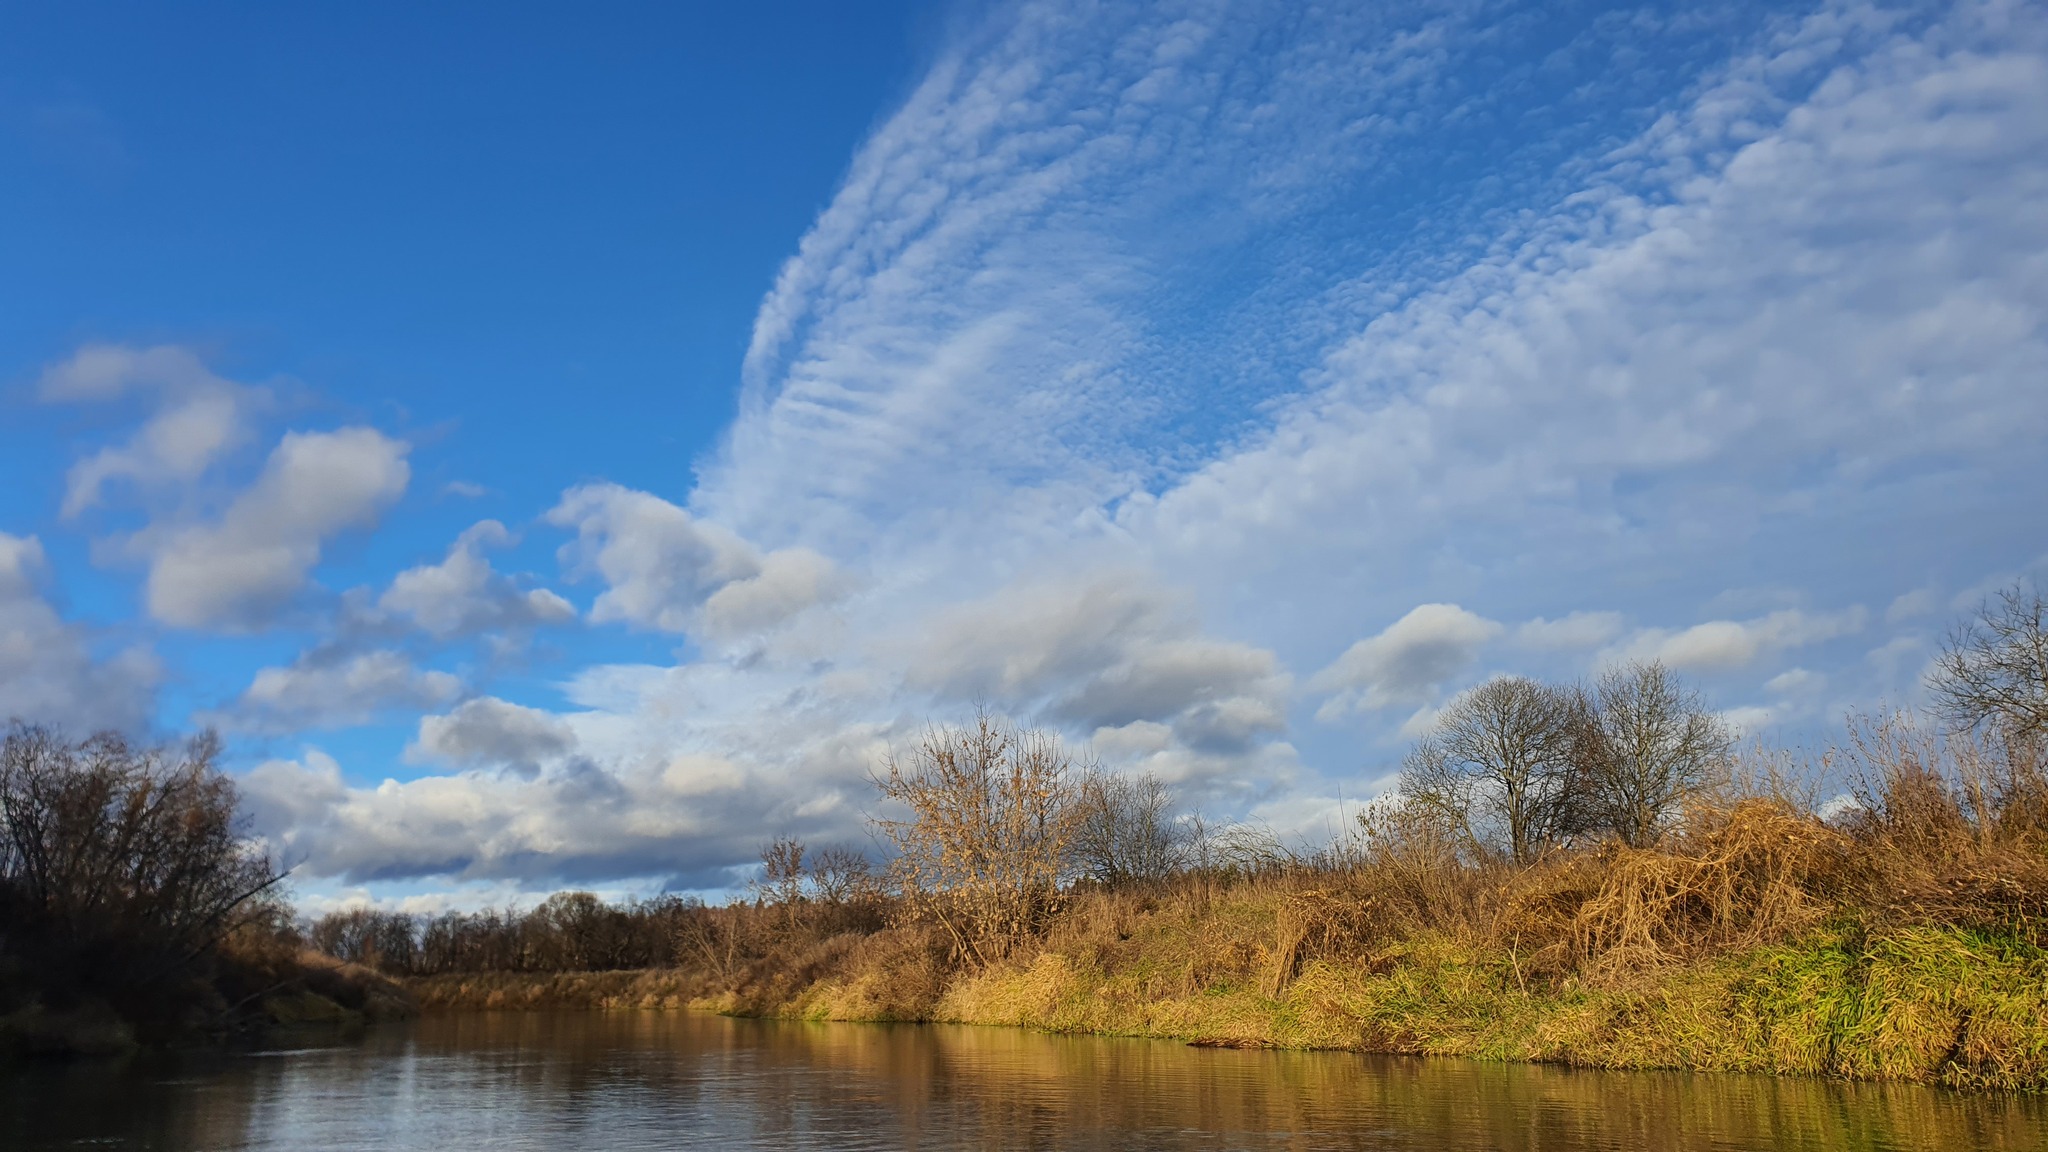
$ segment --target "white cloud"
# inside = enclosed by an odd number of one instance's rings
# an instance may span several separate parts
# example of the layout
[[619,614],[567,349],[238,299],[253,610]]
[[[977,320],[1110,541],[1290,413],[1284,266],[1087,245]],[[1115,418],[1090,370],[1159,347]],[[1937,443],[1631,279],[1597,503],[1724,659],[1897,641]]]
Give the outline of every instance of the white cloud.
[[990,596],[938,612],[909,654],[908,683],[950,699],[982,701],[1088,731],[1148,722],[1169,725],[1181,742],[1199,751],[1238,752],[1285,728],[1284,701],[1290,680],[1269,651],[1203,635],[1188,599],[1128,573],[1106,573],[1079,579],[1033,582],[1009,586]]
[[151,615],[164,623],[188,628],[222,627],[240,629],[260,625],[289,603],[305,584],[327,538],[347,528],[370,526],[403,492],[409,479],[406,444],[359,426],[333,432],[287,434],[271,454],[260,476],[215,521],[146,530],[133,542],[150,556],[146,600]]
[[214,374],[189,350],[171,345],[139,349],[107,345],[88,345],[44,372],[37,388],[44,401],[68,403],[105,402],[138,392],[150,393],[157,410],[125,444],[107,447],[77,462],[69,472],[61,513],[69,519],[98,504],[108,483],[125,480],[144,490],[167,484],[191,484],[226,452],[249,438],[249,413],[269,401],[265,390],[241,385]]
[[1339,590],[1319,573],[1375,573],[1380,601],[1444,577],[1512,579],[1522,594],[1576,600],[1640,581],[1730,584],[1786,571],[1813,580],[1809,559],[1860,585],[1895,564],[1899,538],[1977,546],[1962,525],[1982,516],[2039,524],[2017,494],[2037,488],[2048,419],[2037,385],[2048,371],[2048,283],[2038,272],[2048,219],[2030,207],[2048,182],[2048,77],[2040,19],[2006,8],[1964,6],[1936,24],[1887,33],[1866,10],[1826,8],[1613,156],[1611,169],[1442,284],[1409,295],[1332,353],[1311,388],[1279,410],[1274,426],[1157,497],[1134,497],[1118,507],[1118,526],[1158,545],[1160,562],[1228,586],[1331,603]]
[[1526,647],[1542,650],[1570,650],[1596,648],[1610,642],[1623,632],[1624,625],[1621,613],[1604,611],[1576,611],[1557,619],[1535,618],[1517,626],[1514,633],[1516,642]]
[[772,552],[760,558],[759,569],[754,575],[728,582],[705,599],[701,614],[703,630],[714,637],[737,637],[765,631],[812,606],[833,600],[844,587],[842,577],[829,560],[811,550],[799,547]]
[[147,724],[154,689],[162,675],[157,660],[146,647],[131,647],[104,661],[94,659],[84,630],[63,620],[39,591],[50,575],[42,543],[35,536],[19,537],[0,532],[0,723],[11,719],[83,729],[109,726],[133,732]]
[[1746,667],[1763,654],[1801,647],[1857,633],[1863,629],[1866,615],[1859,607],[1831,614],[1812,614],[1789,608],[1747,621],[1715,620],[1677,631],[1653,628],[1640,630],[1622,643],[1602,653],[1605,663],[1626,660],[1660,661],[1671,668],[1689,671],[1721,671]]
[[[737,424],[684,507],[610,485],[572,490],[555,513],[606,587],[593,616],[672,633],[762,628],[832,594],[808,582],[800,546],[862,575],[827,628],[800,627],[805,657],[590,669],[570,678],[576,748],[532,776],[483,771],[342,791],[313,816],[322,868],[353,875],[631,875],[744,860],[765,831],[854,827],[865,766],[927,716],[945,722],[977,696],[1092,739],[1101,756],[1289,811],[1330,788],[1301,770],[1350,771],[1359,741],[1352,730],[1284,731],[1287,675],[1424,601],[1461,600],[1513,621],[1524,660],[1647,655],[1732,674],[1712,690],[1753,693],[1785,652],[1844,692],[1872,672],[1828,640],[1862,628],[1861,614],[1716,607],[1699,627],[1627,631],[1616,613],[1555,614],[1589,603],[1665,621],[1733,586],[1788,589],[1787,603],[1884,604],[1946,563],[2011,570],[2010,540],[2040,537],[2048,363],[2048,217],[2033,209],[2048,193],[2048,22],[2027,6],[1911,11],[1833,4],[1764,24],[1737,16],[1744,53],[1681,93],[1648,60],[1724,52],[1727,41],[1664,41],[1664,56],[1632,54],[1669,22],[1623,21],[1599,85],[1650,75],[1662,86],[1618,116],[1573,97],[1529,104],[1529,73],[1464,79],[1503,40],[1495,9],[1248,5],[1213,13],[1048,3],[1006,8],[953,49],[874,136],[762,306]],[[1445,603],[1439,634],[1370,637],[1317,678],[1331,708],[1410,733],[1503,626]],[[1503,149],[1528,132],[1530,163],[1518,178],[1496,152],[1443,146],[1457,126],[1492,114]],[[1488,157],[1469,185],[1428,165],[1455,154]],[[1730,710],[1740,724],[1787,723],[1783,706]],[[1423,201],[1403,216],[1398,185],[1412,180]]]
[[1771,727],[1777,719],[1777,710],[1759,706],[1742,706],[1723,710],[1717,716],[1739,740],[1754,737]]
[[1763,685],[1766,691],[1784,695],[1805,695],[1814,693],[1825,687],[1827,679],[1824,675],[1802,668],[1792,668],[1769,679]]
[[406,750],[406,759],[414,763],[435,760],[461,767],[504,767],[530,777],[538,773],[542,764],[569,755],[576,743],[573,731],[564,721],[549,713],[487,696],[467,701],[446,715],[422,717],[417,738]]
[[1376,635],[1357,641],[1309,682],[1312,689],[1331,694],[1316,714],[1326,722],[1349,714],[1417,704],[1428,700],[1442,683],[1473,664],[1481,647],[1501,633],[1503,626],[1453,604],[1434,603],[1417,606]]
[[721,637],[768,629],[837,593],[839,584],[830,561],[805,549],[793,549],[763,555],[732,532],[650,494],[606,483],[571,488],[547,517],[549,523],[577,530],[578,540],[564,555],[595,570],[609,586],[594,603],[590,616],[595,623],[618,622],[669,632],[702,632]]
[[444,705],[462,694],[461,679],[446,672],[420,669],[398,652],[380,650],[350,655],[314,653],[288,666],[262,667],[232,708],[219,717],[226,727],[277,732],[350,726],[365,723],[387,709],[419,709]]
[[1924,588],[1910,591],[1897,596],[1887,608],[1884,618],[1887,623],[1894,624],[1929,615],[1940,609],[1939,599],[1933,590]]
[[493,630],[518,630],[575,620],[575,610],[566,600],[548,589],[521,589],[513,580],[493,570],[484,549],[511,543],[511,534],[497,521],[485,519],[461,533],[440,564],[418,566],[399,573],[378,601],[382,609],[408,618],[427,633],[441,639]]
[[256,830],[308,876],[359,883],[435,876],[454,881],[511,881],[579,884],[630,877],[665,877],[685,887],[722,888],[733,881],[727,866],[753,857],[765,826],[808,834],[816,828],[842,827],[858,816],[842,812],[839,823],[777,819],[799,806],[774,793],[773,782],[708,755],[632,759],[604,766],[580,755],[557,759],[532,773],[468,771],[360,786],[347,782],[333,757],[311,750],[299,760],[271,760],[246,773],[241,784]]

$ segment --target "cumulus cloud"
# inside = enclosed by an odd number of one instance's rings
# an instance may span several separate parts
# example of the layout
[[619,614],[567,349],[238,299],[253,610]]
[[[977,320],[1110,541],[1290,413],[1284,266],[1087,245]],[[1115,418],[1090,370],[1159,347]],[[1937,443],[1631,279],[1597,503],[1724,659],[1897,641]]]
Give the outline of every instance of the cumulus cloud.
[[731,865],[751,857],[776,801],[760,794],[757,781],[712,756],[685,762],[655,760],[603,767],[585,757],[565,757],[532,774],[469,771],[359,787],[346,780],[338,762],[324,752],[310,751],[298,760],[270,760],[246,773],[241,784],[257,831],[306,875],[359,883],[436,876],[459,881],[496,880],[571,883],[654,876],[680,887],[719,888],[732,883]]
[[510,578],[494,570],[484,553],[487,548],[510,544],[512,535],[496,520],[484,520],[460,534],[441,563],[410,568],[398,574],[378,601],[383,610],[407,618],[434,638],[443,639],[489,631],[517,630],[572,621],[576,615],[573,606],[557,594],[544,588],[522,589]]
[[1351,713],[1375,711],[1395,706],[1411,706],[1427,701],[1441,684],[1473,664],[1482,646],[1502,633],[1502,625],[1455,605],[1436,603],[1417,606],[1376,635],[1358,641],[1310,681],[1310,688],[1332,694],[1318,710],[1318,719],[1334,720]]
[[40,592],[49,577],[49,565],[40,541],[35,536],[19,537],[0,532],[0,720],[13,719],[85,729],[109,726],[133,731],[146,723],[161,668],[147,648],[133,646],[104,661],[94,659],[85,631],[65,621]]
[[422,717],[416,740],[406,748],[406,759],[413,762],[437,761],[461,767],[502,767],[529,777],[537,775],[542,764],[565,756],[577,745],[572,729],[558,717],[541,710],[525,707],[492,697],[481,697],[467,701],[446,715]]
[[651,494],[603,482],[572,488],[546,518],[551,524],[575,529],[579,538],[564,555],[593,570],[608,584],[590,610],[593,622],[617,622],[668,632],[698,632],[721,639],[767,629],[837,593],[838,581],[830,561],[805,549],[793,549],[762,555],[737,535]]
[[156,405],[156,411],[125,444],[106,447],[72,466],[61,511],[69,519],[98,504],[107,485],[122,479],[142,488],[169,483],[186,485],[196,480],[226,452],[249,438],[249,414],[269,400],[265,390],[235,383],[213,373],[189,350],[171,345],[139,349],[110,345],[89,345],[44,371],[37,388],[42,400],[55,403],[98,403],[145,392]]
[[148,529],[134,541],[149,557],[146,603],[153,618],[180,627],[246,629],[263,623],[290,602],[306,582],[327,538],[347,528],[370,526],[403,492],[409,479],[408,446],[373,429],[358,427],[333,432],[288,434],[272,452],[260,476],[213,521]]
[[429,708],[444,705],[462,694],[462,680],[447,672],[419,669],[405,655],[387,649],[354,654],[312,653],[289,665],[261,668],[235,704],[218,718],[227,727],[274,732],[350,726],[365,723],[385,710]]
[[1571,650],[1597,648],[1612,641],[1624,631],[1624,623],[1620,613],[1601,611],[1576,611],[1557,619],[1535,618],[1516,627],[1514,634],[1516,642],[1523,646],[1541,650]]
[[1864,626],[1866,614],[1859,607],[1840,612],[1813,614],[1790,608],[1746,621],[1720,620],[1710,621],[1681,630],[1651,628],[1640,630],[1603,655],[1606,661],[1631,660],[1657,660],[1674,669],[1696,671],[1723,671],[1746,667],[1764,654],[1818,643],[1859,632]]
[[913,653],[907,677],[910,684],[956,700],[983,700],[1087,731],[1149,723],[1167,725],[1179,741],[1198,749],[1236,752],[1284,728],[1284,701],[1290,680],[1270,651],[1204,636],[1188,599],[1132,574],[1111,573],[1078,580],[1024,583],[938,613]]

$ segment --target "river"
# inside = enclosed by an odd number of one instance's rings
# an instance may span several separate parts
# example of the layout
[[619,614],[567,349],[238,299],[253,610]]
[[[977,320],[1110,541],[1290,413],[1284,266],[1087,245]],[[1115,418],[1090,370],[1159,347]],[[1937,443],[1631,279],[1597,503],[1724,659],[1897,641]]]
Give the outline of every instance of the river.
[[363,1149],[462,1152],[472,1149],[1317,1149],[1660,1150],[1789,1149],[2037,1149],[2048,1147],[2048,1103],[2036,1098],[1959,1094],[1921,1087],[1721,1075],[1591,1072],[1552,1067],[1322,1053],[1198,1049],[1161,1041],[1048,1036],[1011,1029],[748,1021],[692,1013],[569,1012],[433,1016],[345,1040],[251,1052],[0,1070],[0,1146],[9,1149]]

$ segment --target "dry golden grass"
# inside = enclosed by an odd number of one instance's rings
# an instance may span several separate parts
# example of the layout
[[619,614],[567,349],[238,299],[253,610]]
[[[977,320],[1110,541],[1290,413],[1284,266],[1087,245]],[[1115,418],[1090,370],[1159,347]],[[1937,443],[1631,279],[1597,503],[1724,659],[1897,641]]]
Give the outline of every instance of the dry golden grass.
[[2031,760],[1987,764],[1988,751],[1890,735],[1862,746],[1862,808],[1833,824],[1774,789],[1697,807],[1655,848],[1609,845],[1551,855],[1523,868],[1462,858],[1422,827],[1377,815],[1376,836],[1314,861],[1231,875],[1203,872],[1139,890],[1070,889],[1046,925],[998,958],[966,958],[943,925],[913,920],[835,935],[765,909],[721,911],[733,945],[707,962],[668,972],[438,978],[414,983],[426,1006],[706,1007],[733,1013],[866,1020],[946,1020],[1060,1031],[1162,1037],[1209,1045],[1355,1049],[1613,1067],[1714,1069],[2048,1091],[2048,860]]

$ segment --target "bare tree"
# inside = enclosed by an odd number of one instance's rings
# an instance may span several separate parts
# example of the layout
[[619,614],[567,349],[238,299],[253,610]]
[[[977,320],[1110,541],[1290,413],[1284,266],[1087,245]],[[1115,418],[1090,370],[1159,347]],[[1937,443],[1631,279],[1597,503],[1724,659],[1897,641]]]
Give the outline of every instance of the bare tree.
[[755,884],[760,901],[778,906],[785,929],[793,930],[803,918],[805,895],[805,846],[794,837],[778,837],[762,849],[760,855],[763,867],[762,878]]
[[242,922],[256,915],[258,901],[282,879],[267,855],[240,833],[234,784],[216,767],[221,745],[210,732],[196,737],[179,750],[137,747],[109,732],[73,743],[49,729],[15,724],[0,746],[0,949],[25,951],[46,976],[147,1004],[147,989],[175,979]]
[[854,848],[840,846],[822,849],[811,857],[809,876],[812,889],[819,901],[828,905],[871,902],[879,898],[881,890],[872,865],[866,855]]
[[1158,882],[1169,877],[1183,865],[1188,853],[1188,837],[1172,818],[1173,798],[1169,789],[1156,777],[1148,773],[1134,777],[1100,772],[1087,774],[1080,787],[1080,813],[1074,837],[1074,857],[1083,873],[1108,887]]
[[2009,739],[2031,743],[2048,737],[2048,601],[2039,589],[2017,583],[1981,606],[1975,618],[1952,632],[1928,679],[1940,713],[1958,731],[1990,726]]
[[1055,735],[1043,731],[1019,730],[984,713],[971,726],[930,728],[907,757],[892,755],[873,779],[885,799],[908,809],[908,819],[874,819],[875,828],[898,852],[893,871],[905,897],[917,911],[936,917],[951,933],[958,949],[972,961],[985,962],[1006,953],[1011,944],[1039,927],[1054,905],[1078,821],[1076,766]]
[[1478,849],[1501,852],[1519,864],[1529,862],[1545,847],[1573,833],[1583,818],[1580,791],[1574,786],[1573,751],[1580,710],[1576,692],[1520,677],[1502,676],[1457,696],[1438,716],[1432,730],[1404,759],[1399,791],[1405,802],[1441,821]]
[[1697,693],[1678,682],[1660,662],[1632,662],[1603,674],[1578,712],[1581,720],[1575,754],[1593,824],[1640,848],[1654,843],[1670,815],[1688,799],[1710,787],[1726,774],[1733,739],[1725,724],[1705,709]]

